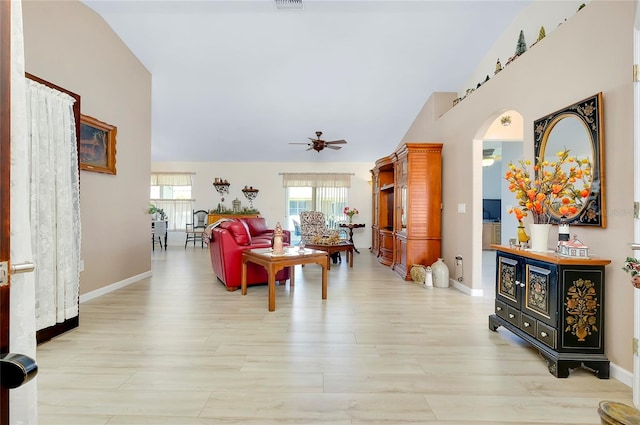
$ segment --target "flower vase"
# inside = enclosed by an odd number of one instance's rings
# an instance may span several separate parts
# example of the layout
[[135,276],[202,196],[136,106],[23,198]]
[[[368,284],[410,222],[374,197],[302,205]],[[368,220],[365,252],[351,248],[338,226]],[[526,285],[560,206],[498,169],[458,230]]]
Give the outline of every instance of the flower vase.
[[349,215],[349,224],[352,224],[353,220],[353,216],[351,215]]
[[530,231],[530,246],[532,251],[537,252],[548,252],[548,240],[551,224],[531,224],[529,229]]
[[431,266],[432,273],[433,279],[433,285],[436,287],[442,287],[444,288],[449,287],[449,270],[447,266],[443,261],[443,258],[438,258]]

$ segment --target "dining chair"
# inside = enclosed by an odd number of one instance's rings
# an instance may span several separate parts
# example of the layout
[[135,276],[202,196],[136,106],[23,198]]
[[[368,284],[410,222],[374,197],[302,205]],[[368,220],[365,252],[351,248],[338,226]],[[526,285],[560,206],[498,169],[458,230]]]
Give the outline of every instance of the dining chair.
[[185,250],[188,244],[191,240],[195,248],[197,240],[201,242],[201,247],[204,248],[204,243],[203,234],[206,228],[207,224],[208,215],[208,211],[204,210],[193,210],[192,215],[192,219],[191,223],[186,223],[186,231]]
[[152,221],[152,248],[155,252],[155,247],[156,239],[157,237],[161,250],[163,246],[162,242],[164,238],[165,243],[164,248],[167,249],[166,244],[167,222],[163,220],[161,221]]

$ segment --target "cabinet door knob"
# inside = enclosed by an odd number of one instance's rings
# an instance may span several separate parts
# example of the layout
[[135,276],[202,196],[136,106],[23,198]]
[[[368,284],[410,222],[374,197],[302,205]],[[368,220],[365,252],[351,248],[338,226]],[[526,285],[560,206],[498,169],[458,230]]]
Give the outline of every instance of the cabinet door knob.
[[509,314],[509,318],[513,319],[515,317],[514,314]]
[[523,323],[524,327],[528,327],[531,325],[527,322],[525,322]]
[[500,306],[496,307],[496,311],[502,311],[502,307],[498,307]]
[[540,334],[543,338],[548,336],[549,335],[545,332],[543,330]]

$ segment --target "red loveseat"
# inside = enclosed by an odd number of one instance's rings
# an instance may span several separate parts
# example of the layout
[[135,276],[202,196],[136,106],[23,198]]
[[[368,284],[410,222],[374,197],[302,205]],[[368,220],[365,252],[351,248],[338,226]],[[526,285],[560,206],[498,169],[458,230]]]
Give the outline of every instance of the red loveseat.
[[[208,227],[205,234],[208,239],[212,267],[218,279],[226,286],[228,291],[236,291],[241,285],[242,261],[242,251],[246,249],[271,247],[271,242],[273,235],[273,229],[268,229],[265,219],[261,217],[247,217],[249,218],[230,219]],[[247,285],[268,283],[268,276],[266,270],[261,266],[248,262],[247,267]],[[285,282],[289,277],[289,267],[277,272],[276,281]],[[289,230],[283,230],[285,244],[290,243],[290,234]]]

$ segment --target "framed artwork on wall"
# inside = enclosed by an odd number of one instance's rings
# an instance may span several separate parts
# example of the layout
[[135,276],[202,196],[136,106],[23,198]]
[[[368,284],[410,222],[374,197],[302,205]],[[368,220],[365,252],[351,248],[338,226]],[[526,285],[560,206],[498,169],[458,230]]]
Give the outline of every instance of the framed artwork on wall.
[[116,174],[116,138],[117,128],[86,115],[81,115],[80,146],[79,156],[80,168],[82,170],[111,174]]

